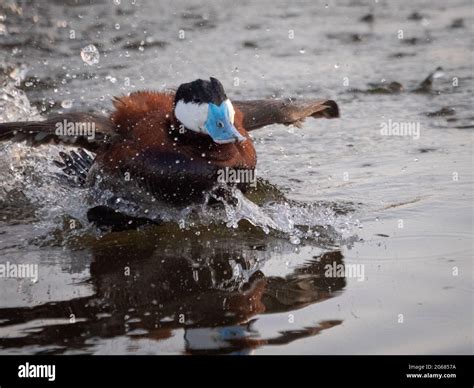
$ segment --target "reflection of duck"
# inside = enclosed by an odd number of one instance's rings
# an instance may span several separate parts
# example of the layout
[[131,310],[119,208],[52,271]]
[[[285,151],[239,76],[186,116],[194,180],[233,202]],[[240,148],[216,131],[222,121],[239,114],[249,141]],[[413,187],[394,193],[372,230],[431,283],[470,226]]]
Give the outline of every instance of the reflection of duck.
[[[76,113],[58,115],[41,122],[0,123],[0,140],[12,139],[16,140],[29,139],[33,144],[44,143],[50,141],[75,144],[96,152],[97,156],[87,176],[88,183],[94,183],[99,176],[108,189],[138,184],[160,199],[171,202],[189,202],[202,197],[204,191],[211,189],[216,184],[218,171],[225,168],[254,171],[256,163],[256,152],[249,131],[274,123],[299,125],[306,117],[338,117],[338,105],[332,100],[259,100],[230,102],[221,83],[212,77],[210,81],[198,80],[180,85],[176,92],[135,92],[128,96],[119,98],[114,101],[116,109],[108,118],[94,114]],[[94,124],[95,133],[89,137],[85,135],[78,136],[73,124],[67,131],[62,127],[69,127],[69,123],[87,123]],[[78,170],[89,163],[83,158],[76,158]]]
[[31,308],[0,309],[0,327],[6,328],[12,325],[26,324],[36,319],[60,319],[75,313],[77,321],[74,325],[68,322],[44,327],[39,331],[32,331],[23,337],[0,339],[0,346],[4,348],[18,348],[27,345],[45,345],[64,349],[72,347],[86,352],[90,337],[105,339],[124,336],[160,341],[176,335],[175,330],[184,329],[187,353],[229,353],[249,350],[263,345],[282,344],[316,334],[322,330],[338,325],[341,321],[323,320],[318,323],[304,322],[297,327],[282,331],[277,337],[264,338],[254,328],[257,315],[296,310],[333,297],[345,286],[345,278],[325,279],[325,264],[342,263],[343,257],[339,251],[325,253],[308,261],[286,276],[265,276],[263,266],[274,250],[293,251],[291,243],[254,234],[233,236],[231,231],[202,231],[201,240],[213,239],[212,247],[201,244],[193,238],[195,231],[168,230],[166,235],[176,235],[175,239],[168,238],[160,240],[153,236],[163,234],[162,226],[142,232],[124,232],[117,245],[118,235],[107,235],[93,243],[90,273],[95,292],[92,296],[44,304]]

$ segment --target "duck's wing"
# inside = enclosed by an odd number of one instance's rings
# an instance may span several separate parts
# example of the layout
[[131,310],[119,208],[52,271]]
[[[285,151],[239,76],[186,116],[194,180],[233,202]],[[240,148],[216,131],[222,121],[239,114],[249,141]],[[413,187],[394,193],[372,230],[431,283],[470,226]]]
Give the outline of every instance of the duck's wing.
[[321,118],[335,118],[339,117],[339,108],[336,102],[332,100],[318,99],[270,99],[239,101],[233,101],[234,106],[243,113],[243,122],[245,129],[249,131],[263,127],[272,124],[279,124],[300,126],[306,117]]
[[76,112],[51,116],[43,121],[12,122],[8,123],[0,123],[0,141],[10,140],[17,141],[21,141],[26,140],[29,144],[34,146],[51,142],[79,146],[88,150],[94,151],[101,146],[110,141],[112,137],[116,135],[113,124],[108,117],[97,114]]

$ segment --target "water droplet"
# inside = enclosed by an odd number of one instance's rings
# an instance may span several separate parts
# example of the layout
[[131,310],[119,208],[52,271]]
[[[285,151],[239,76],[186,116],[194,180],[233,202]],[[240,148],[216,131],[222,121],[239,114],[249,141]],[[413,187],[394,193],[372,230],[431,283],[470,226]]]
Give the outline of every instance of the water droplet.
[[299,245],[301,241],[299,237],[295,236],[290,236],[290,243],[295,245]]
[[117,81],[116,77],[110,76],[112,75],[107,75],[105,78],[105,79],[110,81],[112,83],[116,83]]
[[61,102],[61,107],[66,109],[70,109],[71,108],[73,104],[73,100],[65,100]]
[[100,55],[99,51],[98,51],[97,47],[92,44],[85,46],[81,51],[81,57],[84,62],[91,66],[95,64],[99,63]]

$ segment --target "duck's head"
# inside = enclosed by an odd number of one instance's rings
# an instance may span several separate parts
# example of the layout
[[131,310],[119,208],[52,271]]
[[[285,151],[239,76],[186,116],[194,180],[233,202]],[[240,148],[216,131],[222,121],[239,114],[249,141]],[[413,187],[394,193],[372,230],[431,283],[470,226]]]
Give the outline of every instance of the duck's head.
[[235,112],[231,102],[227,97],[223,87],[219,80],[211,77],[209,81],[199,79],[189,83],[181,84],[178,89],[175,96],[175,105],[174,112],[177,119],[186,129],[210,136],[215,143],[222,144],[238,142],[246,140],[246,138],[240,134],[234,125],[234,118]]

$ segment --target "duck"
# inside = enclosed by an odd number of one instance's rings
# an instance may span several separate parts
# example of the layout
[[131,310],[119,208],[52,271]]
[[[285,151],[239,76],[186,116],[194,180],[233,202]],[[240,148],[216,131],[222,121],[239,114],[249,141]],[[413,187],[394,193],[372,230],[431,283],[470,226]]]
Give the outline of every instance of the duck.
[[[43,144],[66,144],[84,149],[90,153],[71,151],[72,156],[63,154],[63,162],[56,163],[68,173],[72,172],[81,177],[84,184],[92,186],[100,179],[108,187],[122,187],[132,181],[160,200],[175,204],[184,204],[199,200],[216,185],[219,172],[225,169],[254,172],[257,164],[257,153],[250,132],[272,124],[294,125],[300,127],[307,117],[332,119],[340,116],[338,104],[331,99],[270,99],[230,101],[221,82],[217,78],[211,77],[181,84],[176,90],[158,91],[143,90],[112,99],[114,108],[109,115],[81,112],[69,112],[53,115],[42,121],[32,121],[0,123],[0,141],[25,141],[32,146]],[[249,182],[237,182],[236,186],[245,191]],[[85,123],[92,134],[78,131]],[[64,130],[72,122],[71,130]]]

